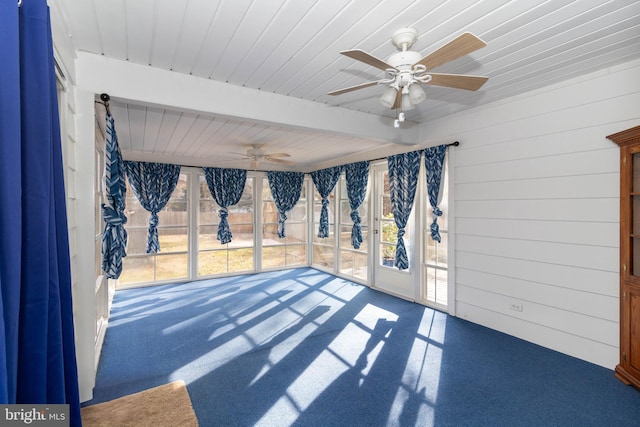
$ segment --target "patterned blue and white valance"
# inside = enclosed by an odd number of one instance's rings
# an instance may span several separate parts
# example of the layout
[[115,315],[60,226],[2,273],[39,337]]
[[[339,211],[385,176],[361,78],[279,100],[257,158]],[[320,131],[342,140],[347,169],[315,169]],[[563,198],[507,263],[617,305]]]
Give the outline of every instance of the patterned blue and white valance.
[[442,212],[438,206],[441,200],[442,192],[444,164],[447,149],[447,145],[439,145],[441,146],[431,147],[424,150],[425,157],[424,162],[425,163],[427,187],[429,202],[432,208],[433,217],[433,221],[430,227],[431,231],[431,238],[439,243],[441,239],[437,222],[438,217],[442,215]]
[[246,181],[247,171],[238,169],[203,167],[207,184],[210,192],[215,201],[220,207],[219,213],[220,221],[217,234],[217,238],[223,245],[232,241],[232,235],[228,221],[228,207],[238,203],[243,193]]
[[409,262],[404,241],[405,228],[413,206],[420,166],[421,151],[415,151],[407,153],[387,157],[390,189],[390,196],[395,223],[398,229],[395,259],[395,266],[402,270],[409,268]]
[[287,218],[286,213],[294,208],[300,198],[302,187],[304,180],[304,174],[300,172],[290,172],[268,171],[267,174],[269,185],[273,199],[279,214],[278,219],[278,228],[277,233],[279,238],[286,238],[285,226],[285,222]]
[[322,205],[319,224],[318,238],[324,238],[329,237],[328,207],[329,203],[328,197],[335,186],[343,170],[343,166],[338,166],[311,172],[311,176],[315,186],[322,199]]
[[369,161],[363,161],[345,165],[345,173],[347,193],[351,210],[350,216],[354,223],[351,234],[351,239],[352,245],[355,249],[359,249],[363,239],[361,229],[361,218],[358,211],[359,207],[365,199],[368,182],[369,168]]
[[107,278],[118,279],[122,271],[122,258],[126,256],[127,234],[124,225],[128,221],[125,212],[126,186],[124,164],[120,151],[113,118],[109,113],[106,118],[105,178],[105,191],[108,204],[102,204],[102,212],[105,224],[102,240],[102,269],[105,273]]
[[126,172],[133,192],[141,204],[143,208],[151,213],[149,220],[148,233],[148,239],[146,252],[150,254],[156,253],[160,251],[157,226],[159,221],[158,214],[165,206],[169,200],[178,182],[180,173],[180,166],[178,165],[145,162],[125,161]]

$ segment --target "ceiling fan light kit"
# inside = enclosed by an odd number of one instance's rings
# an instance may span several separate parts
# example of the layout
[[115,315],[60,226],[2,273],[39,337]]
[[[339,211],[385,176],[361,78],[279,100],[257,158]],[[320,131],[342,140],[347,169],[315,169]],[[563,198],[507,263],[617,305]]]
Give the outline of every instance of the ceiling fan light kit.
[[[392,37],[392,44],[401,51],[391,55],[386,62],[358,49],[339,52],[344,55],[385,71],[387,78],[329,92],[328,95],[337,95],[380,84],[388,85],[379,100],[380,104],[387,108],[398,109],[402,112],[411,110],[416,105],[426,100],[426,93],[420,84],[427,84],[476,91],[488,80],[488,77],[437,73],[430,73],[431,69],[449,62],[483,47],[487,44],[471,33],[464,33],[435,51],[424,57],[418,52],[409,50],[417,39],[418,31],[412,28],[404,28],[395,32]],[[395,119],[394,127],[399,127],[399,123],[404,120]]]

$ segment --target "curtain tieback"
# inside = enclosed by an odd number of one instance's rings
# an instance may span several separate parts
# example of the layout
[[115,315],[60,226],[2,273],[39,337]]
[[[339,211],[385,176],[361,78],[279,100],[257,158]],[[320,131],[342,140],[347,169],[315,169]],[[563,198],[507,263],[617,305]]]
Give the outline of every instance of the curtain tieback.
[[351,235],[351,239],[352,245],[355,249],[359,249],[361,244],[363,240],[361,230],[361,219],[357,209],[352,211],[350,215],[353,222],[353,225]]
[[442,216],[443,213],[437,206],[433,208],[433,214],[436,216]]
[[122,225],[127,223],[127,219],[123,212],[119,212],[114,209],[108,205],[102,204],[102,212],[105,222],[109,226],[113,226]]
[[285,228],[285,222],[287,219],[287,215],[283,212],[279,212],[278,221],[277,232],[278,238],[282,238],[286,237]]
[[228,208],[224,207],[221,207],[218,212],[219,217],[222,219],[224,219],[228,217]]
[[146,253],[151,254],[157,253],[160,249],[160,246],[158,236],[158,232],[157,227],[159,223],[159,219],[157,211],[152,211],[149,219],[148,226],[148,237]]

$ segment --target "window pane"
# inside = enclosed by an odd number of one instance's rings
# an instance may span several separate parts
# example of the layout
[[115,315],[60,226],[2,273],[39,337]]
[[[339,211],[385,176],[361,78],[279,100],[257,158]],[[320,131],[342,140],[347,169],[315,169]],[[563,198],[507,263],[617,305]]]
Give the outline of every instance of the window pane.
[[270,247],[262,247],[262,264],[263,268],[269,268],[282,267],[286,266],[285,255],[286,254],[284,246],[274,246]]
[[199,205],[199,223],[203,226],[205,224],[210,225],[218,224],[220,220],[218,212],[219,207],[217,205],[213,200],[200,200]]
[[332,225],[329,226],[329,237],[325,238],[322,238],[318,237],[319,224],[315,224],[313,242],[315,243],[319,243],[327,245],[334,245],[335,238],[334,237],[334,226]]
[[[341,225],[340,242],[340,247],[345,248],[354,249],[351,240],[351,236],[353,225]],[[368,248],[368,228],[361,225],[361,232],[363,241],[362,241],[358,250],[362,252],[367,252]]]
[[276,206],[274,202],[271,201],[263,203],[263,223],[276,223],[278,220],[278,214]]
[[307,265],[307,249],[306,245],[288,245],[286,248],[286,266],[301,265]]
[[164,228],[160,227],[158,230],[158,234],[160,246],[160,253],[175,252],[184,252],[188,251],[188,240],[187,229],[186,227],[172,228]]
[[232,240],[228,245],[229,248],[250,247],[254,247],[254,232],[253,223],[248,224],[231,224]]
[[243,272],[250,271],[254,269],[254,254],[253,247],[249,248],[246,248],[229,250],[228,261],[228,272]]
[[188,255],[186,254],[180,254],[162,255],[160,254],[156,255],[156,280],[163,280],[185,278],[188,276]]
[[286,243],[286,240],[283,238],[279,238],[277,234],[277,224],[265,224],[263,227],[263,245],[282,245]]
[[313,244],[313,264],[319,265],[328,268],[333,268],[334,258],[334,252],[333,247],[329,246],[319,245]]
[[159,227],[182,225],[185,226],[187,225],[187,201],[170,201],[161,212],[158,213],[159,221]]
[[[341,203],[340,219],[342,223],[352,223],[353,221],[351,218],[351,208],[349,202],[343,200]],[[358,209],[359,214],[361,219],[361,223],[366,224],[367,222],[368,211],[367,210],[367,202],[365,199]]]
[[367,279],[367,255],[356,252],[346,251],[341,251],[340,272],[343,274],[365,280]]
[[122,284],[127,284],[145,282],[150,282],[154,280],[154,272],[155,256],[134,257],[129,255],[123,259],[123,269],[119,281]]
[[307,218],[306,202],[299,201],[294,208],[287,213],[287,222],[291,221],[294,222],[306,222]]
[[347,251],[340,251],[340,259],[339,272],[346,275],[352,276],[354,267],[354,253]]
[[214,251],[199,252],[198,257],[198,276],[204,276],[225,273],[227,272],[227,250],[216,250]]
[[[135,197],[129,198],[127,196],[125,210],[127,218],[126,228],[140,226],[144,227],[148,226],[148,221],[151,214],[143,208]],[[132,194],[131,192],[126,194]]]
[[286,230],[286,240],[287,244],[292,244],[306,242],[307,240],[307,228],[306,223],[297,223],[299,224],[294,223],[290,224],[287,222],[285,232]]
[[220,249],[223,247],[217,239],[217,226],[199,226],[198,247],[199,250],[212,249]]
[[137,228],[133,229],[127,229],[127,245],[126,249],[127,255],[146,254],[147,239],[147,235],[148,231],[147,228]]

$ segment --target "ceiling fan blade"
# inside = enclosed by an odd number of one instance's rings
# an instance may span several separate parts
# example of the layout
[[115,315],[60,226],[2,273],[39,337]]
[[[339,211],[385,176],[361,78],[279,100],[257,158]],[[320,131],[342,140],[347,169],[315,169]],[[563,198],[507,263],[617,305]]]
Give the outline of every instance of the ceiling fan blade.
[[291,161],[278,158],[271,158],[270,156],[266,156],[264,159],[270,162],[283,164],[288,165],[294,165],[294,162]]
[[327,95],[331,95],[333,96],[338,95],[357,90],[376,85],[382,82],[380,79],[379,81],[377,81],[369,82],[349,87],[337,90],[327,93]]
[[232,154],[239,155],[246,158],[252,158],[245,153],[229,152],[229,154]]
[[481,48],[486,46],[486,43],[474,35],[467,32],[459,36],[455,39],[423,58],[414,65],[424,65],[428,71],[429,70],[463,56]]
[[396,69],[396,68],[385,62],[362,50],[358,49],[342,51],[339,53],[351,58],[372,66],[378,68],[382,70],[392,69]]
[[427,73],[433,78],[427,84],[474,91],[478,90],[489,78],[485,76],[479,76],[465,75],[451,74]]
[[270,153],[265,155],[268,157],[291,157],[290,154],[286,153]]

